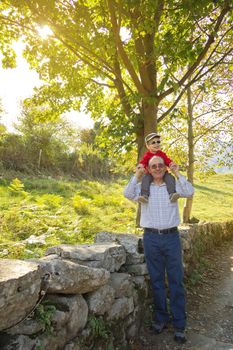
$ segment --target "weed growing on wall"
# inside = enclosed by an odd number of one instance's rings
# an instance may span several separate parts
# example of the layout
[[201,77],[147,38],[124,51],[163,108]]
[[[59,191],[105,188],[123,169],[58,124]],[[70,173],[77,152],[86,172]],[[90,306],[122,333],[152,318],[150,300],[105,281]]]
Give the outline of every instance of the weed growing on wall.
[[111,331],[111,323],[106,321],[102,316],[97,317],[93,315],[90,315],[88,320],[87,327],[91,330],[91,334],[92,338],[96,341],[94,341],[95,346],[99,343],[101,343],[103,349],[108,350],[114,350],[113,343],[113,335]]
[[54,305],[50,305],[45,303],[46,304],[40,304],[36,307],[35,312],[35,317],[38,322],[42,325],[43,329],[44,332],[49,335],[53,333],[52,320],[54,314],[56,310],[56,309]]

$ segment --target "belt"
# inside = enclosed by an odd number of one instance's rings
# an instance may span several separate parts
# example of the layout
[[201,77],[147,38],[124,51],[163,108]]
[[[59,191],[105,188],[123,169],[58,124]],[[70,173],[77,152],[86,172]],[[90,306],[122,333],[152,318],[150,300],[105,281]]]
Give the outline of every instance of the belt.
[[144,228],[144,230],[147,230],[153,232],[151,233],[163,234],[174,233],[178,231],[178,228],[176,227],[170,227],[172,228],[164,229],[160,229],[148,228]]

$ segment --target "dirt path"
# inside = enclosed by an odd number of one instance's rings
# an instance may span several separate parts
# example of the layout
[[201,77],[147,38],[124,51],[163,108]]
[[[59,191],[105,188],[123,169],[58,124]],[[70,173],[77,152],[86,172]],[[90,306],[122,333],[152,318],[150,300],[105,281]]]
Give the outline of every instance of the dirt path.
[[184,345],[177,345],[173,339],[173,330],[172,326],[167,328],[161,335],[155,335],[146,327],[142,330],[138,342],[132,345],[132,350],[174,350],[178,349],[185,350],[233,350],[233,242],[228,242],[227,244],[211,253],[207,258],[207,266],[202,276],[202,280],[195,287],[187,289],[187,313],[188,319],[187,334],[188,342]]

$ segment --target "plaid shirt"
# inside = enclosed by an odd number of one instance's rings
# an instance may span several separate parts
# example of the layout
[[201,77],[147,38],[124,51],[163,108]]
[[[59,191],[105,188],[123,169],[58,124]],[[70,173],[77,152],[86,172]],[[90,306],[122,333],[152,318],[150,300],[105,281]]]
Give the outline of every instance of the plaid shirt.
[[[178,226],[180,222],[179,210],[177,202],[173,203],[170,202],[169,197],[165,183],[158,185],[152,183],[150,187],[150,193],[149,200],[148,204],[141,203],[141,211],[140,226],[144,228],[167,229],[173,227]],[[124,196],[130,200],[137,201],[140,194],[141,183],[137,183],[137,177],[133,176],[124,191]],[[179,180],[176,180],[176,190],[180,195],[180,197],[190,197],[193,195],[194,191],[192,184],[186,180],[184,176],[180,175]]]

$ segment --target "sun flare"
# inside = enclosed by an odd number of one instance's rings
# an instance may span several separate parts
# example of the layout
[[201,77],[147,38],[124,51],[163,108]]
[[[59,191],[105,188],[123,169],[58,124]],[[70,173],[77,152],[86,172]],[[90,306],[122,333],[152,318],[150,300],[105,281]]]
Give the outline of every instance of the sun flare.
[[45,25],[43,26],[41,26],[37,27],[37,30],[39,34],[42,39],[46,39],[53,34],[53,33],[49,26]]

